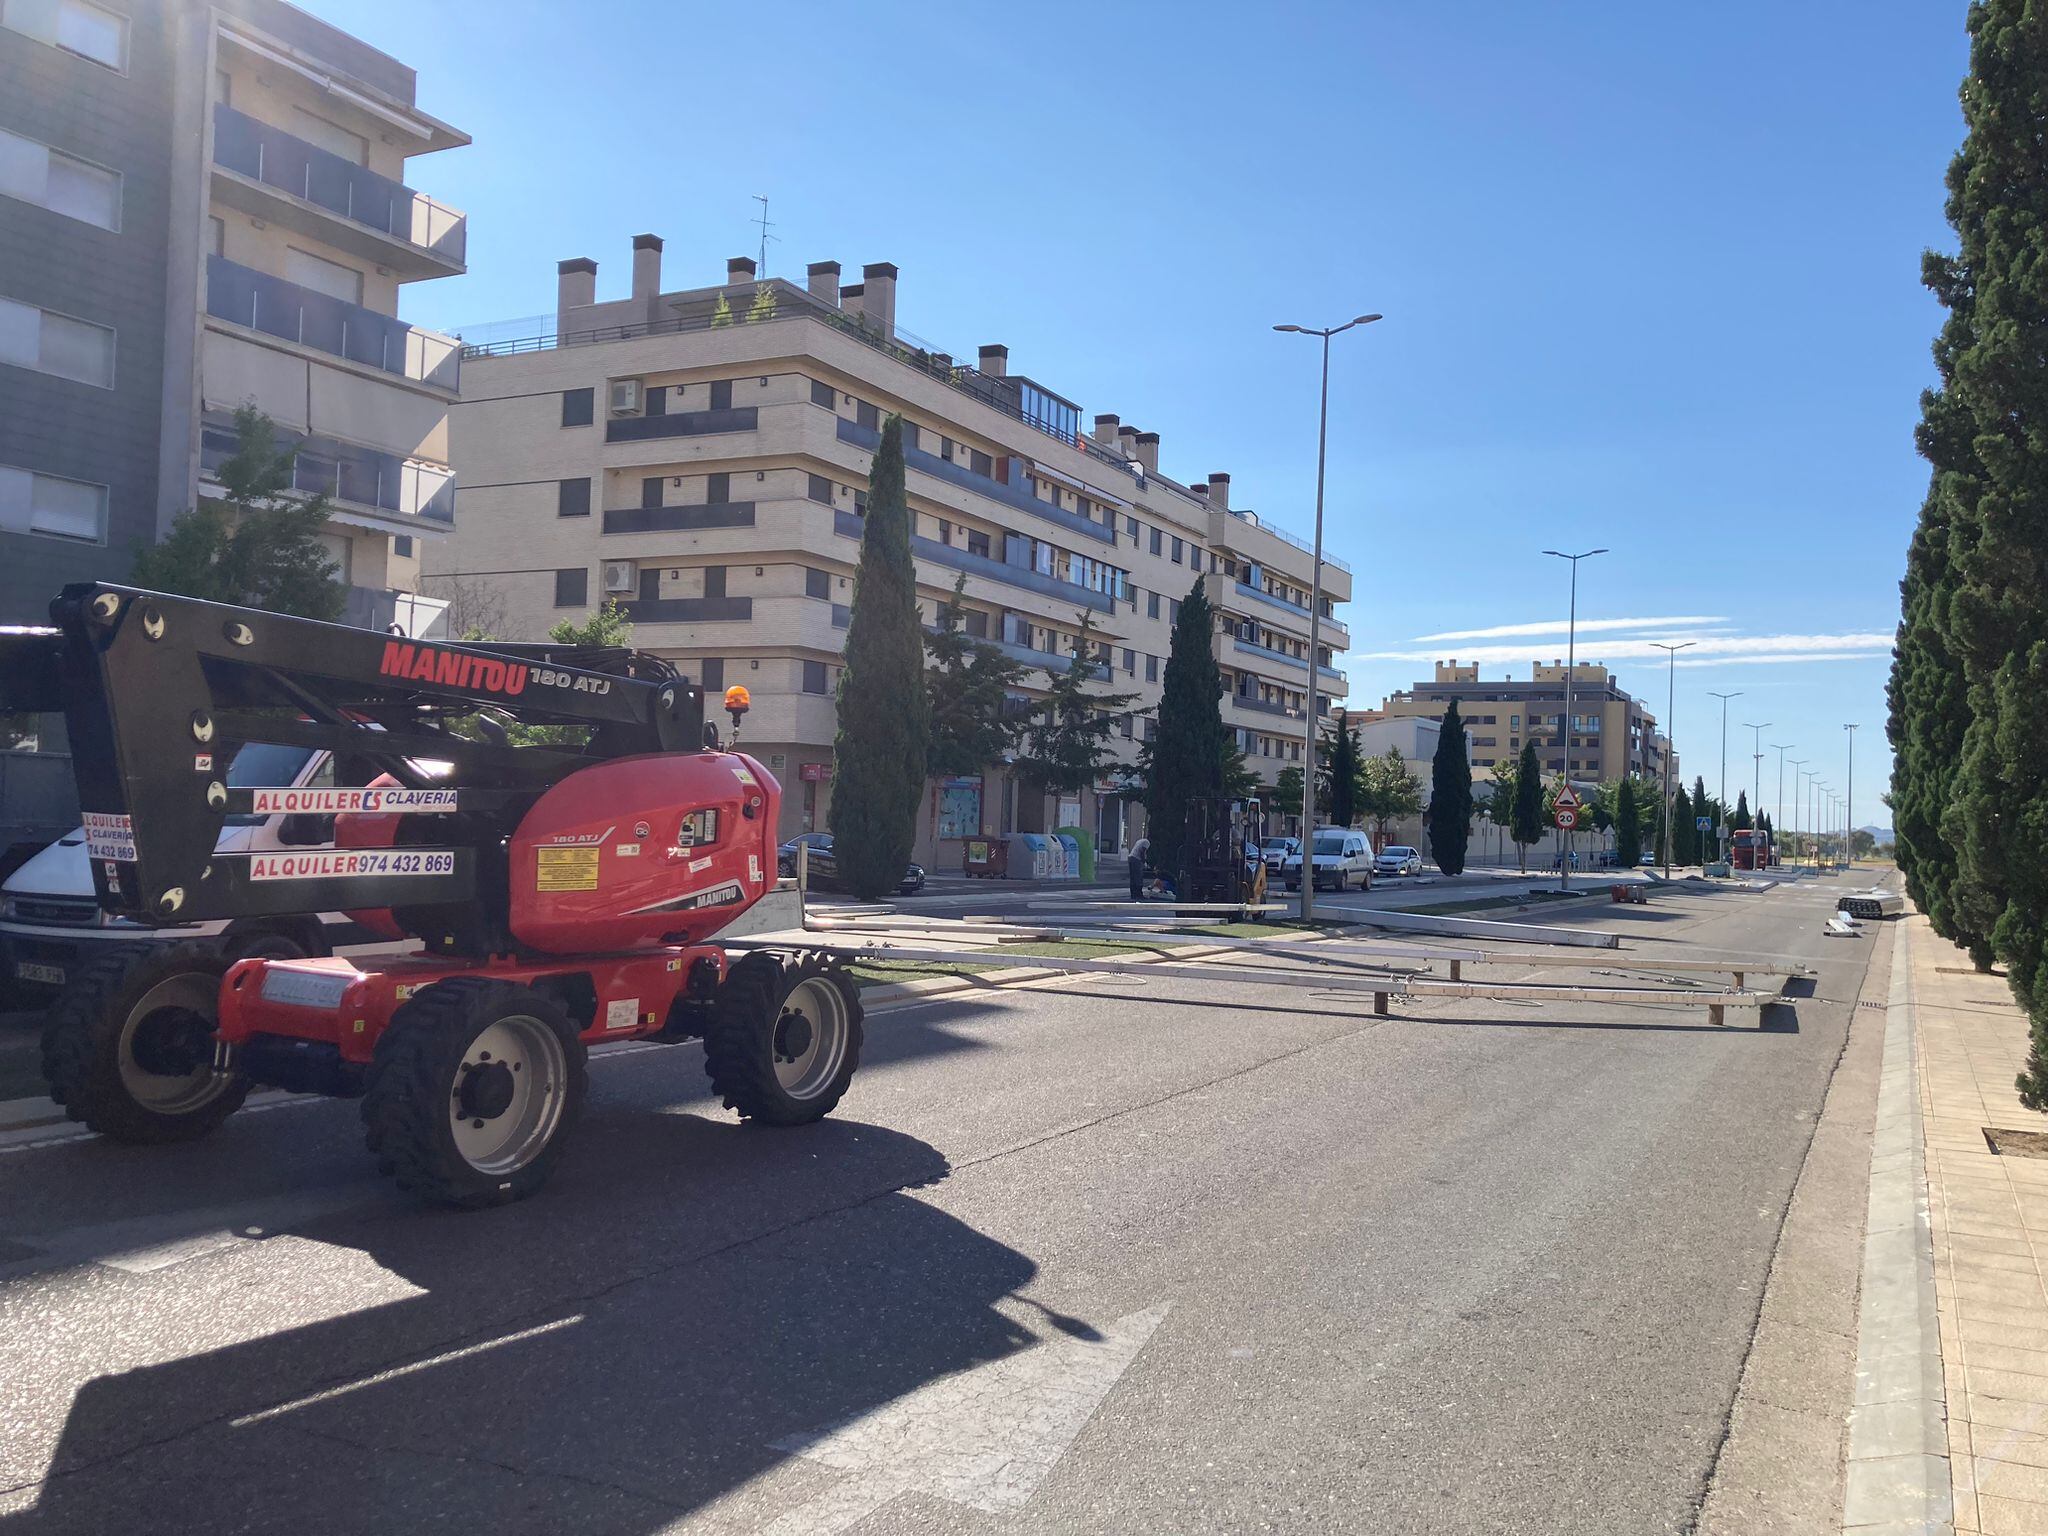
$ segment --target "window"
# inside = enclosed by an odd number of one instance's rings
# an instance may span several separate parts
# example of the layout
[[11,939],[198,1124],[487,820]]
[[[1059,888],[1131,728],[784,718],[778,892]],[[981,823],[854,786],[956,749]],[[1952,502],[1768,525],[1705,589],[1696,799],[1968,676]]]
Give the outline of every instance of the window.
[[359,270],[289,246],[286,251],[285,276],[288,281],[358,306],[362,303],[363,275]]
[[411,558],[414,553],[414,540],[412,535],[395,535],[392,542],[392,552],[394,556],[401,558]]
[[710,388],[710,410],[730,410],[732,406],[732,386],[729,380],[712,381]]
[[868,495],[866,490],[857,488],[854,492],[854,511],[856,515],[865,518],[868,508]]
[[989,478],[993,478],[993,460],[989,454],[976,450],[970,450],[970,469],[972,473]]
[[1147,619],[1157,620],[1160,615],[1160,595],[1157,591],[1147,592]]
[[642,487],[640,504],[641,508],[660,508],[663,504],[663,493],[664,477],[657,475],[642,478]]
[[880,420],[878,407],[871,403],[863,401],[856,403],[856,419],[859,426],[872,430],[879,428]]
[[814,501],[829,505],[834,501],[832,483],[824,476],[813,473],[808,475],[807,494],[808,498]]
[[1147,682],[1158,682],[1158,674],[1159,658],[1155,655],[1146,655],[1145,678]]
[[1132,739],[1134,735],[1135,719],[1131,713],[1122,713],[1118,721],[1120,735],[1125,739]]
[[1521,728],[1521,714],[1510,714],[1510,727],[1511,731],[1519,732]]
[[563,480],[558,482],[558,517],[580,517],[589,515],[591,507],[591,482],[588,478]]
[[[644,391],[644,414],[649,417],[666,415],[669,386],[648,386]],[[682,393],[678,390],[679,399]]]
[[104,542],[108,490],[106,486],[0,465],[0,531],[37,534],[91,543]]
[[5,299],[0,299],[0,362],[110,389],[114,381],[114,330]]
[[1139,525],[1137,519],[1131,516],[1126,516],[1124,520],[1125,533],[1136,546],[1139,540]]
[[989,616],[985,611],[970,609],[963,612],[963,630],[969,636],[980,639],[987,638],[989,630]]
[[810,399],[812,404],[829,409],[836,409],[836,392],[831,386],[813,379],[810,383]]
[[554,607],[581,606],[587,604],[588,584],[588,568],[556,569],[555,576]]
[[989,533],[969,529],[967,533],[967,548],[969,553],[985,558],[991,556],[991,541]]
[[710,504],[723,504],[730,500],[730,476],[728,472],[717,472],[707,476],[706,501]]
[[1168,621],[1169,625],[1177,624],[1181,603],[1177,600],[1168,600]]
[[819,661],[803,660],[801,686],[804,693],[821,695],[827,693],[827,671],[825,663]]
[[367,143],[363,136],[301,107],[292,106],[288,130],[298,137],[359,166],[367,165]]
[[1162,531],[1156,527],[1150,529],[1149,550],[1152,555],[1157,556],[1162,555],[1163,537]]
[[24,0],[0,0],[0,25],[116,71],[126,70],[127,19],[87,0],[56,0],[39,4]]
[[1133,648],[1125,648],[1123,652],[1123,670],[1128,674],[1135,675],[1136,667],[1136,654]]
[[208,215],[209,253],[217,256],[224,255],[225,231],[225,222],[220,216]]
[[0,129],[0,195],[16,198],[111,231],[120,229],[121,180],[118,174],[65,154],[35,140]]
[[700,661],[700,686],[707,696],[724,687],[724,667],[722,658],[707,658]]
[[561,419],[560,423],[563,428],[592,425],[594,417],[594,388],[585,388],[562,391]]
[[812,568],[805,568],[805,581],[806,597],[830,600],[830,575],[824,571]]
[[1172,562],[1178,564],[1183,562],[1184,543],[1182,539],[1176,537],[1171,540],[1171,550],[1170,557]]
[[906,451],[916,449],[919,445],[918,426],[906,420],[901,426],[902,444]]
[[940,457],[947,462],[952,462],[954,457],[955,443],[951,438],[941,435]]

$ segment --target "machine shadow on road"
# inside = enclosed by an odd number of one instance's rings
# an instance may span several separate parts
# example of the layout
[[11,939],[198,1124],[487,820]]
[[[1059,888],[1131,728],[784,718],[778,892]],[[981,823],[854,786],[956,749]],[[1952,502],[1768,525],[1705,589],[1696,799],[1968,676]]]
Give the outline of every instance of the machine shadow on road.
[[[36,1504],[0,1521],[1,1533],[182,1529],[406,1530],[447,1520],[494,1531],[653,1531],[789,1461],[777,1444],[875,1409],[940,1378],[1059,1336],[1097,1338],[1092,1326],[1028,1300],[1010,1306],[1030,1327],[996,1309],[1036,1275],[1035,1262],[903,1191],[947,1176],[945,1157],[921,1141],[873,1126],[838,1120],[783,1134],[677,1116],[597,1116],[551,1188],[523,1205],[472,1216],[414,1209],[329,1224],[305,1236],[362,1254],[422,1293],[182,1359],[92,1379],[75,1397]],[[171,1288],[145,1304],[205,1310],[211,1298],[170,1271],[149,1282]],[[840,1474],[808,1462],[789,1475],[825,1487]]]

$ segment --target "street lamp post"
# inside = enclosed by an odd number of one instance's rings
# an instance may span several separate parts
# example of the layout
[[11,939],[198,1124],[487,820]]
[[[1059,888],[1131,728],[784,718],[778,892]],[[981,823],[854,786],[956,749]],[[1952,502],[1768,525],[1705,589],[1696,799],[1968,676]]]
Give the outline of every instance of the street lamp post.
[[1732,698],[1742,696],[1742,690],[1728,693],[1711,693],[1713,697],[1719,698],[1723,705],[1722,717],[1720,781],[1718,792],[1721,813],[1715,819],[1716,850],[1717,859],[1722,852],[1721,843],[1723,820],[1727,813],[1726,790],[1726,760],[1727,704]]
[[1855,830],[1853,823],[1854,744],[1856,731],[1860,726],[1856,723],[1846,723],[1843,728],[1848,734],[1848,753],[1847,786],[1844,810],[1845,867],[1853,864]]
[[1775,863],[1777,859],[1777,839],[1780,834],[1784,817],[1783,777],[1785,762],[1785,753],[1791,744],[1774,744],[1769,746],[1778,752],[1780,760],[1776,803],[1777,813],[1769,840],[1769,850]]
[[1326,472],[1330,340],[1334,335],[1383,318],[1377,313],[1360,315],[1341,325],[1324,329],[1283,323],[1273,327],[1276,331],[1312,335],[1322,338],[1322,358],[1318,453],[1308,667],[1309,675],[1305,712],[1302,841],[1302,876],[1299,915],[1303,923],[1312,920],[1314,904],[1314,816],[1320,661],[1319,629],[1323,554],[1324,495]]
[[1662,825],[1663,835],[1662,861],[1666,880],[1671,878],[1670,852],[1673,833],[1672,825],[1671,762],[1675,740],[1675,656],[1678,651],[1692,646],[1698,642],[1685,642],[1674,644],[1652,642],[1653,647],[1667,650],[1667,711],[1666,728],[1667,744],[1664,756]]
[[1800,798],[1803,794],[1803,780],[1806,774],[1805,766],[1810,760],[1789,760],[1795,774],[1795,790],[1792,809],[1794,828],[1794,848],[1796,854],[1796,844],[1799,832],[1797,824],[1802,819]]
[[1812,823],[1814,834],[1816,875],[1820,870],[1823,836],[1822,813],[1825,803],[1826,785],[1816,777],[1810,785],[1813,810]]
[[[1575,654],[1576,575],[1577,565],[1581,560],[1608,552],[1604,547],[1576,554],[1567,554],[1554,550],[1542,551],[1547,555],[1566,560],[1571,569],[1567,670],[1565,679],[1564,712],[1560,737],[1563,750],[1563,783],[1569,788],[1571,768],[1571,743]],[[1560,859],[1561,889],[1568,890],[1572,853],[1573,831],[1568,828],[1565,833]]]
[[1761,729],[1768,728],[1772,721],[1759,724],[1744,722],[1745,728],[1751,728],[1755,733],[1753,740],[1753,781],[1750,808],[1753,829],[1759,825],[1761,817],[1760,796],[1760,769],[1762,757]]

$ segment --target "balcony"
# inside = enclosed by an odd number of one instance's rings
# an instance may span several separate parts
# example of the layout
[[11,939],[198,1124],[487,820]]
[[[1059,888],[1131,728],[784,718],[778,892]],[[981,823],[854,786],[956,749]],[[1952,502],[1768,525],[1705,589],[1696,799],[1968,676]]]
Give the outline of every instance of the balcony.
[[216,319],[451,393],[459,388],[460,343],[452,338],[406,324],[394,318],[266,274],[213,255],[207,263],[207,314]]
[[[1235,649],[1252,656],[1279,663],[1294,670],[1306,673],[1308,669],[1306,658],[1298,658],[1283,652],[1233,636],[1232,643]],[[1323,665],[1317,669],[1320,676],[1333,679],[1341,683],[1346,681],[1344,673]]]
[[756,507],[753,501],[729,501],[718,503],[606,509],[601,516],[603,534],[701,530],[755,526]]
[[466,270],[466,216],[412,189],[222,103],[214,106],[215,193],[226,203],[246,213],[290,227],[391,269],[401,281],[461,274]]
[[[1072,657],[1055,652],[1046,652],[1013,641],[995,639],[985,642],[993,645],[1006,656],[1025,665],[1043,669],[1050,673],[1064,674],[1072,664]],[[1087,670],[1087,676],[1096,681],[1109,681],[1110,669],[1107,664],[1097,664]]]
[[628,618],[637,623],[683,623],[744,621],[752,618],[752,599],[748,597],[697,597],[693,598],[646,598],[625,600],[621,604]]
[[1252,695],[1238,694],[1227,694],[1226,698],[1237,707],[1246,710],[1283,718],[1296,719],[1301,718],[1300,712],[1280,703],[1268,701]]
[[[1116,545],[1115,530],[1031,496],[1027,491],[975,473],[963,466],[922,449],[905,448],[905,466],[947,482],[969,492],[1055,524],[1068,531],[1102,544]],[[837,417],[836,433],[839,440],[872,452],[879,447],[880,431]]]
[[914,552],[919,558],[1073,604],[1079,607],[1107,614],[1114,612],[1114,601],[1107,595],[1029,568],[1014,565],[920,536],[911,539]]
[[606,423],[606,443],[615,443],[700,435],[755,431],[758,425],[758,408],[750,407],[613,418]]
[[449,601],[392,589],[371,588],[353,585],[348,588],[341,623],[385,633],[401,632],[410,639],[448,639],[446,613]]
[[[360,523],[390,532],[436,534],[452,525],[455,478],[451,468],[320,437],[298,437],[279,432],[278,447],[294,452],[291,489],[304,495],[327,495],[339,520]],[[239,449],[239,438],[231,420],[211,415],[201,425],[201,470],[210,475]],[[437,526],[421,529],[420,521]]]

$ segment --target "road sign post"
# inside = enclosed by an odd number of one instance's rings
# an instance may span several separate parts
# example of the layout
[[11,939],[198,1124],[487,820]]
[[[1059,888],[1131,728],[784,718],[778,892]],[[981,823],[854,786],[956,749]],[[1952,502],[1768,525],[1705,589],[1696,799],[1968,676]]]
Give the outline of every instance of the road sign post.
[[[1558,829],[1568,834],[1576,827],[1581,807],[1579,798],[1567,781],[1560,789],[1553,802],[1553,820]],[[1569,889],[1570,859],[1572,855],[1571,838],[1567,834],[1560,852],[1561,887]]]

